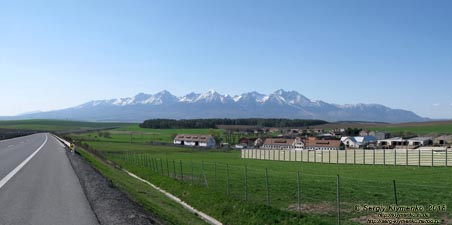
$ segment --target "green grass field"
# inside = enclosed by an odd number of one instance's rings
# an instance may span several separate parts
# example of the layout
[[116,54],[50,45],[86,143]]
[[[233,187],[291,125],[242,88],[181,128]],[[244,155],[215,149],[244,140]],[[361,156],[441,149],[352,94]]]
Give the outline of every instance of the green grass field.
[[[441,167],[437,168],[423,167],[318,164],[311,163],[268,161],[241,159],[239,151],[223,152],[208,150],[195,150],[187,148],[170,147],[123,143],[87,141],[90,147],[100,151],[111,160],[179,197],[190,204],[227,224],[320,224],[324,222],[334,224],[337,218],[336,205],[337,175],[340,175],[342,224],[354,224],[358,218],[365,218],[369,214],[353,210],[356,204],[364,205],[395,204],[393,181],[396,180],[398,204],[408,205],[419,204],[426,206],[433,204],[452,206],[452,192],[449,187],[452,183],[451,168]],[[301,202],[303,212],[300,217],[297,211],[298,197],[297,172],[301,172]],[[450,217],[452,211],[447,208],[447,212],[432,212],[432,218]],[[268,172],[269,200],[270,207],[267,207],[266,168]],[[247,169],[247,176],[245,184],[245,165]],[[271,210],[272,215],[262,217]]]
[[[91,132],[82,134],[78,136],[78,137],[88,141],[102,141],[107,142],[130,143],[144,143],[157,142],[172,143],[174,138],[176,134],[208,134],[210,129],[170,129],[166,130],[160,129],[153,129],[139,128],[138,125],[129,125],[126,126],[107,131],[97,132]],[[102,133],[108,133],[109,136],[105,137]]]
[[0,128],[9,129],[27,130],[40,131],[59,131],[78,130],[99,129],[117,127],[127,126],[131,126],[131,124],[117,123],[110,123],[88,122],[75,121],[55,120],[16,120],[12,121],[0,121]]
[[444,124],[442,125],[437,125],[415,126],[393,126],[373,127],[369,129],[372,130],[384,131],[395,134],[404,133],[411,133],[419,135],[433,135],[448,134],[452,134],[452,124]]

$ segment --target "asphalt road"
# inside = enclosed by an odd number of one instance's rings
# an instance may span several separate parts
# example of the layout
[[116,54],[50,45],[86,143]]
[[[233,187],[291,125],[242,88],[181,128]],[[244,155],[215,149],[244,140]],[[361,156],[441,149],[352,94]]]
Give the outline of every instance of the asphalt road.
[[88,202],[77,177],[67,158],[63,145],[50,134],[36,134],[29,136],[3,141],[0,142],[0,225],[7,225],[94,225],[98,224],[96,217]]

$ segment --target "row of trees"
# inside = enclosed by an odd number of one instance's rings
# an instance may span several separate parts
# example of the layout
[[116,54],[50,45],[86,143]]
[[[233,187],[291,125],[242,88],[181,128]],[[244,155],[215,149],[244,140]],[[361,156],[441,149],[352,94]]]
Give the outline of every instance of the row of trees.
[[248,118],[246,119],[193,119],[183,120],[161,119],[153,119],[145,121],[139,125],[142,128],[167,129],[183,129],[206,128],[216,128],[217,125],[242,125],[262,127],[302,127],[325,124],[327,123],[326,121],[318,120],[287,119],[277,119],[255,118]]

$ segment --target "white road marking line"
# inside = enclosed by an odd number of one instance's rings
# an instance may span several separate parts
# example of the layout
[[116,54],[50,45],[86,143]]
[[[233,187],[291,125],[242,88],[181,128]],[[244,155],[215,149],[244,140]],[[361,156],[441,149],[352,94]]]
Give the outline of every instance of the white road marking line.
[[21,163],[7,175],[3,178],[0,181],[0,189],[18,172],[37,154],[44,146],[47,142],[48,138],[46,133],[46,138],[43,144],[34,152]]
[[8,148],[15,146],[13,145],[9,145]]

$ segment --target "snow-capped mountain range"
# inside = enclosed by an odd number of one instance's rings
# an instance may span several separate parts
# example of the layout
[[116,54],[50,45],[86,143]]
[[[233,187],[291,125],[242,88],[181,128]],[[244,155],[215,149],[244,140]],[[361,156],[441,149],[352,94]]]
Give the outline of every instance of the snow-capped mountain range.
[[131,97],[106,100],[96,100],[71,108],[47,112],[40,112],[18,116],[14,119],[27,118],[66,119],[75,120],[104,121],[139,122],[147,119],[158,118],[184,119],[203,118],[263,118],[320,119],[328,121],[367,121],[390,122],[411,122],[428,120],[409,111],[389,108],[379,104],[350,104],[344,105],[332,104],[321,101],[314,101],[295,91],[285,91],[281,89],[267,95],[256,92],[251,92],[233,96],[221,94],[213,90],[203,93],[191,93],[180,97],[176,96],[165,90],[155,94],[149,94],[141,93]]

